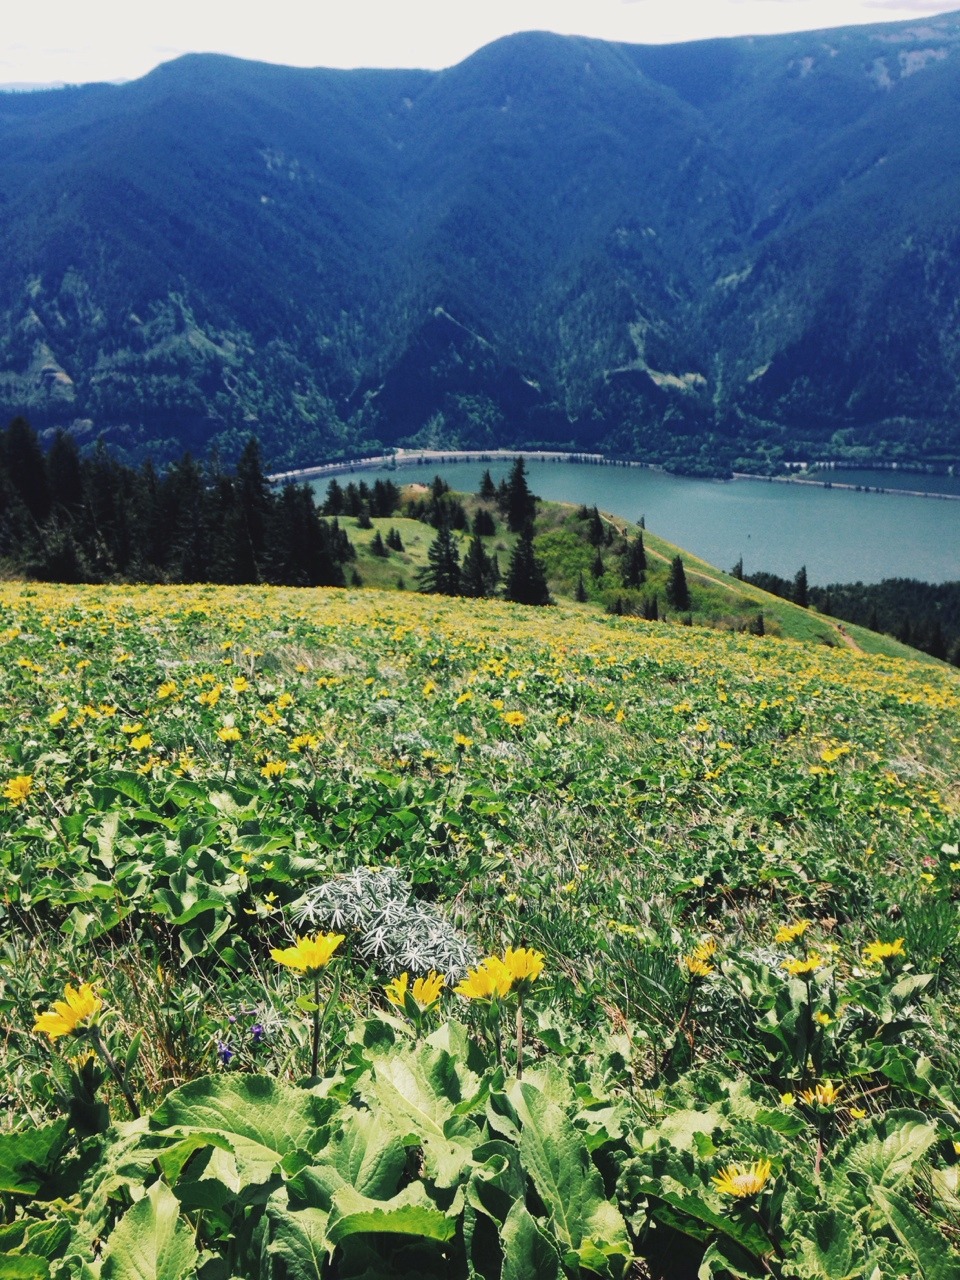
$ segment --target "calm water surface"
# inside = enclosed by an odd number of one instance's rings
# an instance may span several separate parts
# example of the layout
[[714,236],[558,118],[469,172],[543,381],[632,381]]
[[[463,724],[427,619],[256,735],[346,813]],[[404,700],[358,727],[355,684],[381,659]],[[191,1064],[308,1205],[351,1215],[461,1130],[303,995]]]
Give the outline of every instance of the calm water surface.
[[[682,478],[642,469],[561,462],[527,462],[531,490],[546,499],[591,505],[636,522],[643,516],[649,530],[726,570],[742,557],[746,573],[765,570],[791,577],[805,563],[811,584],[858,581],[873,582],[888,577],[912,577],[934,582],[960,579],[960,501],[746,480],[722,482]],[[352,478],[372,484],[377,478],[392,478],[396,483],[427,482],[439,472],[454,490],[475,491],[486,468],[497,483],[512,467],[508,461],[416,465],[337,476],[344,486]],[[872,473],[874,486],[893,479],[886,473]],[[325,492],[329,479],[316,481],[318,492]]]

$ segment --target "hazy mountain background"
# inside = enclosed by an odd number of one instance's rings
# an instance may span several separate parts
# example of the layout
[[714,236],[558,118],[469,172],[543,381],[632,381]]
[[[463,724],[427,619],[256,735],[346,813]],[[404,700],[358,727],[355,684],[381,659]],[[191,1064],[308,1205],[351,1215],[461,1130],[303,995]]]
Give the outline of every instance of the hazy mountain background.
[[668,46],[629,46],[532,32],[497,41],[449,71],[305,71],[200,54],[168,63],[137,82],[0,95],[0,414],[25,413],[40,431],[67,426],[86,442],[102,435],[130,456],[205,449],[212,441],[229,457],[253,429],[273,466],[310,462],[384,444],[562,444],[657,460],[691,472],[763,467],[804,456],[942,463],[960,461],[960,13],[912,23]]

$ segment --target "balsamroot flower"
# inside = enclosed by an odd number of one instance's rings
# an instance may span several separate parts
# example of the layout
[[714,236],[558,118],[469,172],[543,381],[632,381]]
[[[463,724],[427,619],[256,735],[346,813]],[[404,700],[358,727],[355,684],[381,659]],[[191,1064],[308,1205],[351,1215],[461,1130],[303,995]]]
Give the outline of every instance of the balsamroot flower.
[[3,796],[14,805],[19,805],[25,802],[32,792],[33,788],[33,780],[32,775],[22,774],[14,777],[5,784],[3,790]]
[[783,962],[783,968],[790,976],[799,976],[815,972],[822,968],[824,964],[822,956],[814,952],[804,959],[791,958]]
[[503,954],[503,963],[515,983],[535,981],[541,974],[544,966],[545,958],[543,954],[532,949],[520,947],[515,949],[508,946]]
[[800,1096],[803,1102],[811,1106],[830,1107],[835,1106],[843,1086],[836,1087],[828,1080],[822,1083],[801,1092]]
[[771,1161],[764,1159],[753,1161],[749,1166],[733,1164],[721,1170],[719,1174],[713,1176],[712,1181],[718,1193],[738,1199],[750,1197],[759,1194],[770,1178],[771,1172]]
[[319,933],[312,937],[298,937],[295,946],[283,949],[271,949],[271,956],[275,961],[308,977],[315,977],[328,965],[335,951],[345,939],[345,935],[334,933]]
[[794,941],[803,935],[810,926],[809,920],[799,920],[790,925],[782,926],[777,932],[774,937],[774,942],[778,944],[786,944]]
[[512,989],[514,978],[501,959],[495,956],[486,957],[476,968],[469,969],[467,976],[454,989],[457,994],[469,999],[485,1001],[506,997]]
[[876,941],[869,943],[863,950],[863,958],[867,964],[878,964],[885,960],[904,954],[904,938],[900,937],[891,943]]
[[47,1035],[51,1041],[91,1025],[102,1007],[102,1001],[91,983],[82,983],[78,990],[70,984],[66,984],[64,1001],[55,1001],[52,1009],[37,1016],[33,1028],[33,1032]]
[[[411,995],[421,1009],[425,1011],[436,1003],[445,984],[444,976],[432,971],[425,977],[419,977],[414,980]],[[389,1002],[399,1008],[404,1009],[409,988],[409,973],[405,971],[385,986],[384,991]]]

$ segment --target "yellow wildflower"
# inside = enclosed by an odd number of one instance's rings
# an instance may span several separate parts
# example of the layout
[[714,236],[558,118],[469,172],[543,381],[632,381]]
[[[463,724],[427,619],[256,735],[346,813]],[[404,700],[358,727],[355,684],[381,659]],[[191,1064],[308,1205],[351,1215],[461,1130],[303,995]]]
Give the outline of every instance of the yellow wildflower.
[[770,1160],[760,1159],[748,1165],[733,1164],[721,1170],[719,1174],[713,1176],[712,1181],[718,1193],[738,1199],[750,1197],[759,1194],[770,1178],[771,1164]]
[[429,697],[435,692],[437,687],[436,682],[431,679],[427,679],[422,688],[422,695],[425,697]]
[[843,1086],[836,1087],[828,1080],[822,1083],[801,1092],[800,1097],[807,1104],[813,1106],[831,1107],[835,1105]]
[[504,723],[511,727],[522,727],[526,722],[527,715],[517,710],[503,712],[502,717]]
[[151,746],[153,741],[152,735],[148,732],[136,736],[130,739],[130,747],[135,750],[140,750],[145,749]]
[[483,960],[479,966],[469,970],[467,976],[454,989],[456,993],[468,999],[489,1000],[498,997],[505,997],[510,993],[513,983],[513,977],[499,957],[491,956]]
[[900,937],[891,943],[876,941],[869,943],[863,950],[863,958],[867,964],[878,964],[887,959],[904,954],[904,938]]
[[233,679],[232,684],[232,688],[235,693],[242,693],[248,691],[250,687],[249,682],[245,676],[238,676]]
[[269,760],[261,769],[261,775],[268,779],[281,776],[286,772],[288,766],[286,761],[280,760]]
[[867,1112],[865,1109],[854,1107],[850,1107],[848,1110],[850,1116],[855,1119],[861,1120],[867,1118]]
[[796,1100],[795,1093],[788,1091],[780,1094],[780,1104],[786,1107],[791,1107],[795,1105]]
[[241,740],[241,732],[234,726],[224,726],[216,731],[216,736],[220,741],[228,744],[237,742]]
[[794,924],[781,927],[777,932],[774,938],[775,943],[782,944],[791,942],[802,936],[810,926],[810,921],[806,920],[798,920]]
[[790,976],[797,976],[815,972],[823,967],[824,961],[818,953],[812,953],[805,959],[791,958],[783,962],[783,967]]
[[335,951],[344,940],[345,935],[330,933],[318,933],[312,938],[306,936],[297,938],[295,946],[283,949],[271,949],[271,956],[275,961],[308,977],[316,976],[330,961]]
[[[426,1010],[436,1003],[445,984],[444,977],[431,970],[427,977],[419,977],[414,980],[411,995],[422,1010]],[[397,1007],[404,1008],[409,985],[409,973],[406,971],[386,985],[384,989],[388,1000]]]
[[504,952],[503,959],[504,966],[510,974],[514,982],[534,981],[541,975],[544,965],[544,955],[536,950],[521,947],[515,949],[508,946]]
[[166,681],[160,685],[157,691],[157,699],[164,700],[169,698],[175,694],[177,690],[176,682],[172,681]]
[[18,805],[24,803],[30,795],[33,789],[33,775],[22,774],[14,777],[5,784],[3,791],[4,797],[14,805]]
[[60,706],[47,717],[47,724],[54,727],[62,722],[66,718],[68,713],[66,707]]
[[831,1015],[824,1011],[819,1011],[813,1015],[814,1021],[820,1025],[825,1027],[831,1024],[834,1020]]
[[78,989],[67,983],[63,1001],[55,1001],[52,1009],[37,1016],[33,1028],[33,1032],[47,1035],[51,1041],[75,1031],[83,1024],[89,1025],[99,1012],[103,1003],[91,983],[82,983]]

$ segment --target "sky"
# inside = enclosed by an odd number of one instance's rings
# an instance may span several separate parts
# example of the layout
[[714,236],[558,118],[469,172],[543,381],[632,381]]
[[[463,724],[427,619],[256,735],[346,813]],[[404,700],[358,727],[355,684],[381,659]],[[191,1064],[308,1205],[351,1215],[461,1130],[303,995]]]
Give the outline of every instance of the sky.
[[498,37],[521,30],[544,30],[635,43],[659,43],[711,37],[807,30],[861,23],[914,20],[960,8],[960,0],[944,3],[933,0],[263,0],[255,5],[242,0],[46,0],[41,4],[18,3],[5,6],[0,43],[0,84],[74,83],[138,78],[160,63],[188,52],[222,52],[245,58],[298,66],[439,68],[452,65]]

